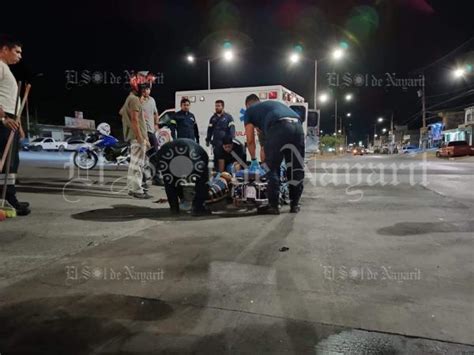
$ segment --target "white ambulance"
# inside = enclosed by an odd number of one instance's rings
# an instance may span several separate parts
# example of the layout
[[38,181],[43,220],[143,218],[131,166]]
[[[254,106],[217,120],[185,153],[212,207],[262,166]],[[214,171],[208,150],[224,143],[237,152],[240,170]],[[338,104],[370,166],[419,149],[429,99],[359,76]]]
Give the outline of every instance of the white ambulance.
[[[236,139],[245,144],[245,132],[243,118],[245,111],[245,100],[248,95],[255,94],[259,97],[261,101],[270,100],[278,101],[287,105],[297,112],[302,119],[305,132],[307,132],[308,104],[303,97],[280,85],[274,85],[272,86],[250,87],[220,89],[189,91],[178,91],[175,95],[175,108],[167,110],[161,113],[160,118],[160,123],[166,124],[171,118],[175,111],[180,111],[180,103],[182,98],[188,98],[191,103],[190,112],[192,112],[196,118],[199,130],[201,145],[204,145],[205,140],[210,119],[215,111],[215,100],[223,100],[225,103],[224,111],[232,115],[235,123]],[[212,154],[209,147],[207,153]]]

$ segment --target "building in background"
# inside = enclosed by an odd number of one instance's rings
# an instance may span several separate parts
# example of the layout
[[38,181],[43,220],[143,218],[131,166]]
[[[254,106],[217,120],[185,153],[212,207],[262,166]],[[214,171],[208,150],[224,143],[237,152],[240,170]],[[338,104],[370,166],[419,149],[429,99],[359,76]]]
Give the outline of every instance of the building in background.
[[455,116],[453,115],[443,117],[448,119],[451,118],[451,120],[447,122],[449,124],[443,128],[445,128],[442,133],[443,137],[443,142],[447,143],[453,141],[467,141],[471,145],[473,145],[473,137],[474,115],[474,106],[466,108],[463,112],[457,112]]
[[50,137],[60,141],[63,141],[71,137],[82,137],[90,133],[95,131],[95,121],[86,119],[83,118],[83,113],[79,111],[75,111],[75,117],[65,117],[65,122],[64,126],[59,125],[41,124],[36,125],[39,131],[39,137]]

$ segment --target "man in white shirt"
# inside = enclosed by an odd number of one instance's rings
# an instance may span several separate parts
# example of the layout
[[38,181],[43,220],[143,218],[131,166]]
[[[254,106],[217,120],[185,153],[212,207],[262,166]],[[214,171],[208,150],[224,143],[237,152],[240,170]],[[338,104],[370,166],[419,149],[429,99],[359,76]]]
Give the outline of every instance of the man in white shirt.
[[[19,163],[19,131],[21,131],[21,125],[15,121],[15,114],[16,102],[18,95],[18,86],[15,78],[10,70],[9,65],[17,64],[22,59],[22,45],[17,41],[5,35],[0,35],[0,157],[3,157],[10,134],[13,130],[14,136],[10,169],[10,174],[16,175]],[[17,215],[27,215],[31,212],[29,208],[29,203],[25,202],[18,202],[16,195],[15,184],[8,184],[6,194],[6,199],[17,211]],[[0,176],[0,192],[3,192],[4,179],[6,171],[6,167],[4,166]]]
[[156,104],[154,98],[150,96],[151,90],[151,84],[147,84],[142,90],[141,94],[142,112],[144,120],[146,125],[148,138],[152,148],[156,151],[158,150],[158,142],[155,134],[157,130],[158,124],[158,112]]

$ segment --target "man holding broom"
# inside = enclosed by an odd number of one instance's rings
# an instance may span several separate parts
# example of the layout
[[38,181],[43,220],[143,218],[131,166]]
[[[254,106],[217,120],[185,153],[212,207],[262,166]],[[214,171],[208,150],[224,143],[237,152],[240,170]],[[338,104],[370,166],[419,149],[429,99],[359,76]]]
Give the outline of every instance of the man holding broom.
[[[0,160],[8,154],[8,149],[11,149],[11,154],[10,174],[16,174],[18,169],[19,161],[19,134],[21,130],[21,124],[15,120],[15,109],[19,107],[17,102],[18,94],[18,85],[9,67],[11,65],[18,63],[22,57],[22,45],[17,41],[6,35],[0,35]],[[29,208],[29,203],[25,202],[18,202],[16,195],[15,184],[8,184],[5,198],[11,206],[16,209],[17,215],[22,216],[28,215],[31,212]],[[0,193],[3,192],[6,169],[6,161],[1,172],[3,178],[0,178]],[[15,133],[12,143],[12,148],[7,147],[7,143],[11,132]]]

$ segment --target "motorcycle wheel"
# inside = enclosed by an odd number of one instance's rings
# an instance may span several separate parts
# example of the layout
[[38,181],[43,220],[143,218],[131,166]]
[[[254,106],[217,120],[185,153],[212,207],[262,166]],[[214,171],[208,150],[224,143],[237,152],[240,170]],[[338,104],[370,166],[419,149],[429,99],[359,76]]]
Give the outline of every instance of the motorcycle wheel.
[[75,166],[83,170],[89,170],[93,169],[96,165],[98,161],[98,157],[94,152],[88,151],[82,152],[76,151],[73,158]]

